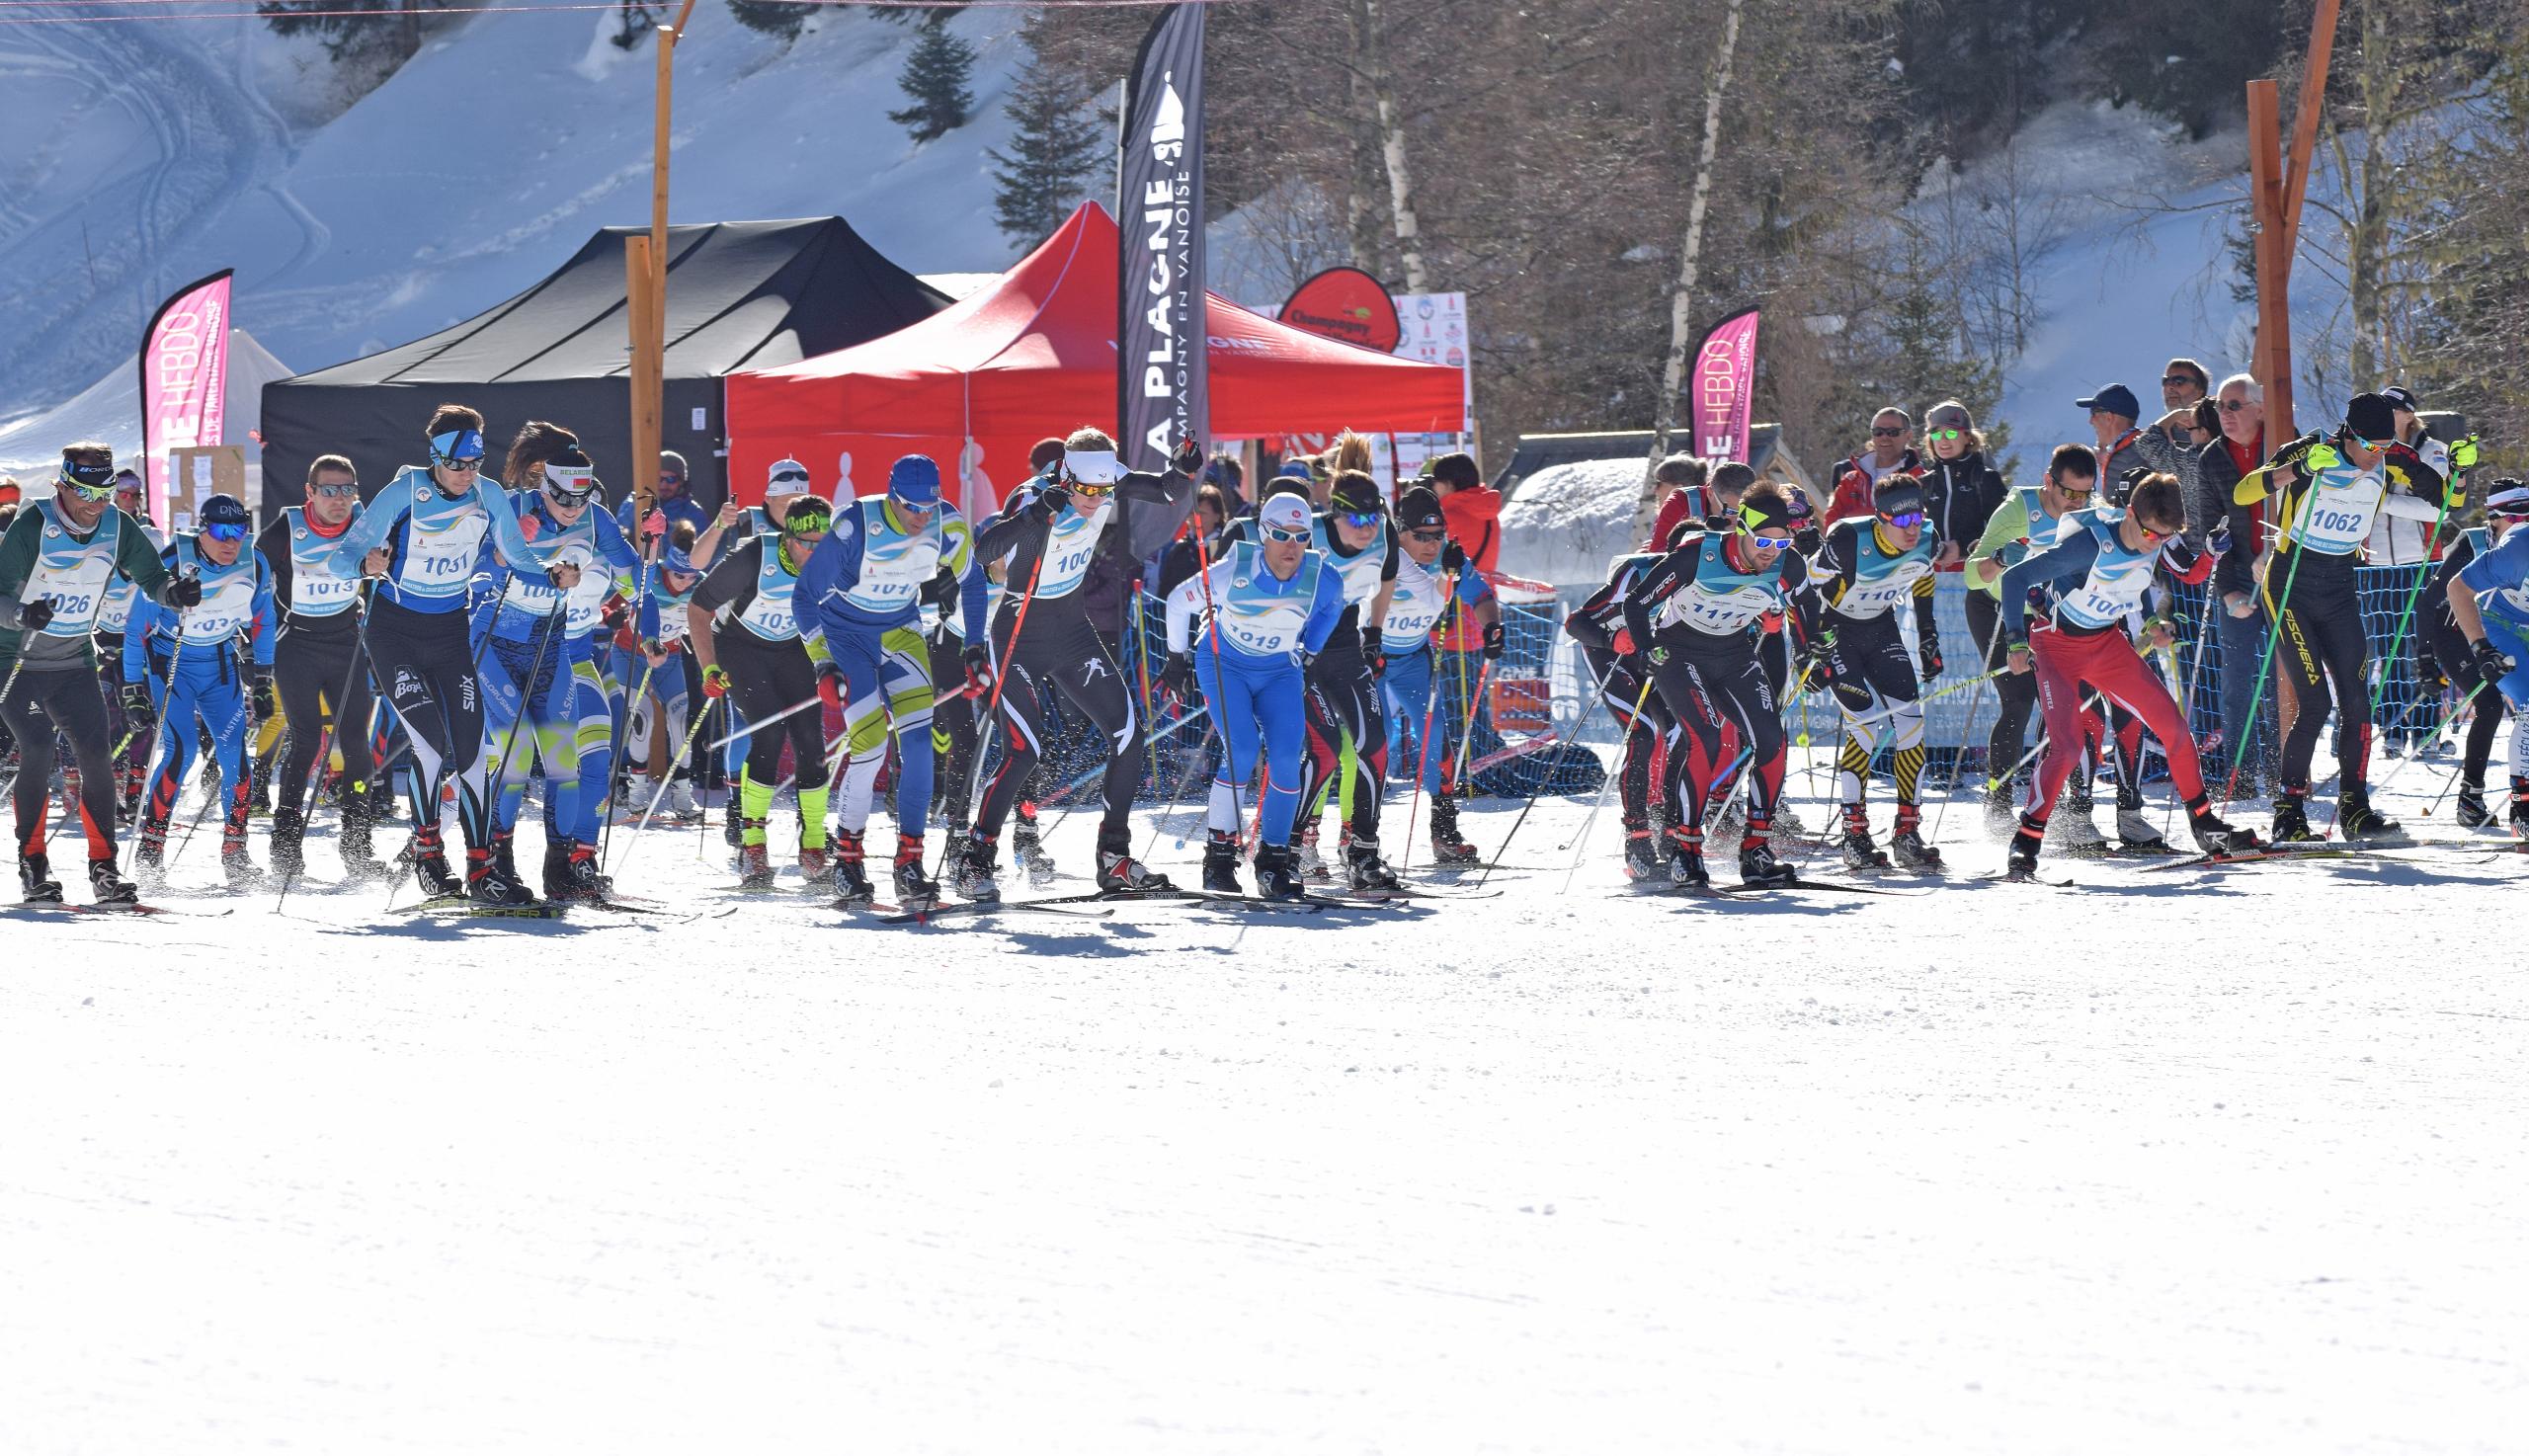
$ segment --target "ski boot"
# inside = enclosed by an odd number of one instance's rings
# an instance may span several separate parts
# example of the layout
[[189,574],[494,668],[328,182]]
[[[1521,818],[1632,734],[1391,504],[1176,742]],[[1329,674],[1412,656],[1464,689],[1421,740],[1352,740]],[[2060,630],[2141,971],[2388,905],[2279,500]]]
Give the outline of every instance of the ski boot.
[[2340,792],[2338,797],[2336,828],[2347,842],[2390,840],[2405,837],[2401,824],[2382,815],[2370,805],[2367,789],[2356,788]]
[[2142,851],[2167,850],[2169,847],[2144,811],[2144,801],[2139,787],[2119,784],[2116,819],[2119,846],[2124,849]]
[[2470,829],[2488,827],[2495,824],[2495,817],[2488,804],[2481,784],[2463,783],[2458,792],[2455,813],[2457,824]]
[[1456,803],[1444,794],[1433,795],[1429,829],[1434,862],[1442,866],[1465,866],[1477,864],[1481,859],[1480,851],[1459,834]]
[[811,846],[802,841],[796,850],[796,860],[805,889],[833,888],[836,884],[836,870],[840,852],[831,835],[827,845]]
[[388,872],[388,867],[374,855],[372,841],[372,822],[367,806],[356,794],[347,799],[338,834],[338,849],[346,879],[363,881],[383,878]]
[[1165,892],[1176,888],[1168,877],[1150,870],[1126,851],[1101,848],[1097,854],[1097,886],[1101,893],[1132,892],[1137,893]]
[[1255,855],[1257,897],[1265,900],[1287,901],[1305,899],[1308,891],[1301,877],[1295,853],[1289,846],[1259,846]]
[[689,778],[680,774],[669,779],[659,803],[659,812],[678,820],[691,821],[700,816],[701,811],[693,799]]
[[1702,849],[1702,835],[1682,827],[1671,832],[1666,843],[1667,851],[1666,868],[1671,887],[1701,889],[1710,887],[1710,877],[1704,863]]
[[501,874],[524,889],[526,882],[517,867],[515,859],[515,841],[514,832],[496,833],[491,848],[494,861]]
[[1769,821],[1771,842],[1778,851],[1791,848],[1808,834],[1805,824],[1788,805],[1781,803],[1779,799]]
[[726,807],[723,830],[724,842],[733,848],[744,849],[746,823],[744,819],[740,795],[733,785]]
[[2012,836],[2007,852],[2004,878],[2013,881],[2028,881],[2035,879],[2040,850],[2046,836],[2046,827],[2031,818],[2023,818]]
[[2274,845],[2314,842],[2317,838],[2308,821],[2306,809],[2306,789],[2298,793],[2286,791],[2276,797],[2267,841]]
[[1651,881],[1662,872],[1663,864],[1659,842],[1649,828],[1628,830],[1624,853],[1624,871],[1628,879],[1637,882]]
[[475,904],[499,907],[526,907],[537,903],[533,894],[518,876],[511,855],[512,844],[509,835],[496,836],[493,846],[468,848],[465,897]]
[[2079,857],[2096,857],[2107,853],[2108,844],[2096,827],[2093,818],[2094,803],[2088,783],[2081,778],[2081,770],[2078,769],[2048,827],[2048,834],[2061,853]]
[[1207,839],[1202,861],[1202,888],[1207,891],[1229,894],[1243,894],[1243,889],[1238,879],[1239,849],[1239,835],[1234,831],[1211,830]]
[[1989,788],[1983,796],[1983,814],[1988,833],[2005,836],[2014,834],[2020,822],[2020,813],[2014,802],[2014,795],[2008,785]]
[[1893,865],[1888,855],[1876,848],[1871,835],[1865,806],[1861,804],[1846,804],[1842,810],[1841,855],[1846,868],[1857,873],[1890,869]]
[[1743,887],[1751,889],[1771,889],[1795,885],[1800,882],[1792,867],[1777,858],[1771,846],[1769,831],[1759,831],[1752,819],[1749,831],[1743,839],[1740,850],[1739,864]]
[[168,830],[166,819],[145,812],[143,825],[135,847],[132,879],[154,891],[165,886],[164,858]]
[[2529,776],[2513,775],[2510,780],[2511,798],[2507,819],[2509,831],[2515,840],[2529,840]]
[[138,903],[139,885],[120,873],[115,855],[111,854],[101,857],[92,857],[89,861],[89,874],[93,901],[100,905],[126,906]]
[[303,844],[305,821],[303,810],[285,806],[275,813],[271,826],[270,857],[273,871],[286,879],[296,879],[304,874]]
[[230,891],[244,891],[259,888],[267,882],[266,872],[252,861],[243,843],[232,846],[223,846],[220,856],[220,864],[225,881]]
[[2208,800],[2200,800],[2189,806],[2189,830],[2199,849],[2210,856],[2229,856],[2256,853],[2265,848],[2252,831],[2234,827],[2213,813]]
[[63,888],[60,882],[50,878],[48,856],[41,852],[21,854],[18,867],[22,890],[22,901],[31,904],[58,904],[63,902]]
[[463,894],[464,884],[453,873],[437,827],[433,826],[416,833],[411,847],[413,871],[419,891],[427,899],[447,899]]
[[925,848],[923,836],[900,836],[893,866],[892,883],[901,910],[913,912],[925,912],[935,909],[939,904],[940,890],[938,883],[925,872]]
[[948,854],[947,886],[964,900],[983,903],[997,903],[1002,899],[997,879],[997,848],[994,842],[970,831],[953,844]]
[[[862,909],[874,903],[875,891],[865,872],[865,844],[862,832],[841,831],[835,837],[829,882],[835,891],[834,907],[840,909]],[[810,853],[816,853],[821,860],[824,852],[802,849],[802,873],[808,870]]]
[[1030,884],[1039,887],[1049,884],[1056,876],[1055,865],[1042,848],[1040,830],[1032,804],[1022,802],[1015,816],[1011,835],[1015,866],[1023,870]]
[[768,848],[764,843],[741,845],[736,858],[735,867],[739,876],[738,888],[745,891],[762,891],[774,889],[775,882],[775,873],[770,862]]
[[1305,880],[1326,881],[1332,878],[1331,871],[1319,852],[1320,826],[1312,821],[1301,829],[1296,845],[1292,847],[1294,871]]
[[545,847],[541,875],[544,896],[552,901],[573,898],[569,875],[570,842],[549,837]]
[[569,902],[596,903],[606,899],[612,888],[611,882],[599,870],[595,846],[566,842],[557,880],[549,846],[545,875],[545,892],[548,899]]
[[1349,887],[1356,892],[1392,891],[1402,888],[1400,881],[1394,872],[1384,863],[1375,841],[1346,844],[1345,852]]
[[1898,809],[1888,849],[1899,866],[1916,871],[1935,871],[1944,867],[1940,852],[1924,841],[1919,832],[1919,806],[1902,803]]

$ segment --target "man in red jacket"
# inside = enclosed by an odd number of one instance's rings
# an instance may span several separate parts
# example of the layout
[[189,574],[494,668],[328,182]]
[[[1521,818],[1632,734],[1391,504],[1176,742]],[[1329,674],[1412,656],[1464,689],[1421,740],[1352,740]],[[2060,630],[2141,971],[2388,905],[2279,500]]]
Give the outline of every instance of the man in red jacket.
[[[1490,581],[1497,579],[1501,542],[1502,494],[1485,483],[1473,455],[1454,451],[1431,461],[1431,482],[1438,495],[1451,543],[1471,567]],[[1452,733],[1467,721],[1468,697],[1480,675],[1489,640],[1499,644],[1503,628],[1498,622],[1489,627],[1464,609],[1454,607],[1439,633],[1433,671],[1440,688],[1440,711],[1447,713]],[[1480,748],[1492,734],[1488,706],[1478,701],[1472,732]],[[1435,734],[1435,749],[1448,748],[1454,767],[1456,744]],[[1462,797],[1468,789],[1452,781],[1445,790]],[[1495,644],[1493,654],[1498,658],[1502,648]]]
[[1874,490],[1881,479],[1898,472],[1919,472],[1920,460],[1913,446],[1913,424],[1907,412],[1892,405],[1879,411],[1873,418],[1869,445],[1836,466],[1833,490],[1824,525],[1830,526],[1846,517],[1874,517]]

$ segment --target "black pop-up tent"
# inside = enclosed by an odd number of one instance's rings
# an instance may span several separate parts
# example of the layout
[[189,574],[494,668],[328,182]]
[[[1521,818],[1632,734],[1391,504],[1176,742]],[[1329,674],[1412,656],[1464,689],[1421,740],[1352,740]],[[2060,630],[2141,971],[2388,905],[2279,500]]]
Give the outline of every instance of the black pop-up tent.
[[[632,487],[624,237],[638,229],[607,228],[592,237],[562,268],[533,286],[477,317],[400,347],[266,385],[261,425],[268,511],[297,503],[309,461],[326,452],[349,455],[367,494],[382,487],[397,466],[427,459],[422,433],[432,408],[447,401],[482,410],[494,470],[515,431],[529,419],[552,420],[578,432],[613,501]],[[714,506],[724,495],[722,375],[740,368],[785,364],[874,339],[938,312],[950,300],[875,251],[839,217],[674,226],[668,230],[669,276],[662,445],[688,457],[697,499]]]

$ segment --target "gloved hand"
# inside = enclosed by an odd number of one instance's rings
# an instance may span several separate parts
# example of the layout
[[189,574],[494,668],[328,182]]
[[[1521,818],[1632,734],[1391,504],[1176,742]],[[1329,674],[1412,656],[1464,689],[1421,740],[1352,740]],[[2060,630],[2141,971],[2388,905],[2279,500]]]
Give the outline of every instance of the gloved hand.
[[1928,683],[1940,678],[1943,667],[1943,659],[1938,640],[1934,637],[1924,635],[1919,644],[1918,659],[1922,681]]
[[1050,523],[1070,502],[1069,490],[1058,484],[1051,484],[1038,492],[1025,509],[1028,518],[1040,524]]
[[1832,653],[1827,643],[1820,640],[1813,640],[1802,646],[1797,659],[1798,679],[1812,688],[1823,688],[1835,681]]
[[174,578],[166,588],[165,605],[181,609],[190,608],[200,605],[203,595],[199,573],[188,573]]
[[2483,684],[2495,685],[2512,672],[2515,666],[2510,656],[2488,638],[2477,640],[2471,647],[2471,662]]
[[1628,627],[1618,626],[1612,635],[1610,648],[1619,658],[1632,657],[1638,653]]
[[1456,540],[1450,539],[1444,543],[1438,562],[1444,571],[1453,572],[1461,570],[1467,562],[1466,553]]
[[825,706],[840,711],[845,704],[845,683],[843,675],[836,665],[830,661],[819,665],[817,672],[817,693]]
[[709,698],[722,698],[730,689],[730,679],[725,669],[716,663],[702,670],[701,683],[704,695]]
[[1203,464],[1204,453],[1201,447],[1195,441],[1189,439],[1181,443],[1170,456],[1170,467],[1178,473],[1190,477],[1195,476]]
[[277,713],[277,701],[272,668],[259,666],[252,670],[250,684],[254,713],[258,721],[269,720]]
[[1161,670],[1160,679],[1163,688],[1180,701],[1189,706],[1201,700],[1189,652],[1173,652],[1168,655]]
[[1499,661],[1505,655],[1507,635],[1504,624],[1497,620],[1486,625],[1483,634],[1482,656],[1490,661]]
[[2473,434],[2449,445],[2449,461],[2454,471],[2462,471],[2473,468],[2479,463],[2481,448],[2480,436]]
[[22,604],[19,612],[20,628],[28,632],[41,631],[52,618],[54,613],[49,601],[43,598],[36,598]]
[[620,596],[610,596],[601,607],[601,619],[605,626],[619,632],[630,624],[632,611]]
[[124,683],[121,692],[122,706],[135,736],[146,734],[157,721],[158,713],[147,683]]
[[2228,553],[2235,541],[2227,523],[2217,526],[2208,534],[2206,542],[2208,553],[2219,557]]
[[961,657],[968,686],[978,695],[990,691],[995,681],[995,674],[991,651],[987,643],[968,643],[962,650]]
[[951,609],[958,604],[961,593],[959,580],[956,573],[943,566],[923,587],[921,594],[924,603],[943,612]]
[[1359,629],[1360,644],[1363,655],[1369,666],[1373,680],[1382,677],[1386,669],[1387,661],[1383,644],[1383,629],[1377,626],[1366,626]]

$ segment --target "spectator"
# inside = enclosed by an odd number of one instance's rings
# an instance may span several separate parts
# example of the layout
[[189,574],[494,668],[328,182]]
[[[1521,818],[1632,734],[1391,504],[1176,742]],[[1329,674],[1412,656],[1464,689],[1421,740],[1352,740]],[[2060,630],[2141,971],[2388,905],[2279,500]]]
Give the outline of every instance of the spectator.
[[0,506],[16,507],[22,503],[23,494],[21,484],[12,476],[0,474]]
[[[1727,517],[1736,513],[1746,493],[1756,481],[1756,474],[1751,466],[1740,462],[1727,462],[1712,471],[1708,487],[1712,500],[1710,515]],[[1786,486],[1786,497],[1799,496],[1802,492]],[[1796,503],[1797,510],[1808,509],[1805,498]]]
[[1158,595],[1165,599],[1179,585],[1196,576],[1204,563],[1217,558],[1221,549],[1220,540],[1230,516],[1229,498],[1220,487],[1205,483],[1196,490],[1192,519],[1199,538],[1181,538],[1168,549],[1159,575]]
[[[2255,586],[2267,544],[2264,501],[2243,507],[2233,497],[2240,480],[2260,466],[2266,454],[2261,384],[2241,372],[2223,380],[2216,396],[2223,436],[2199,451],[2200,486],[2206,512],[2218,509],[2229,533],[2229,547],[2217,563],[2211,589],[2219,596],[2223,608],[2216,616],[2220,654],[2219,705],[2222,735],[2211,772],[2224,777],[2237,768],[2239,798],[2262,798],[2271,755],[2273,693],[2257,687],[2264,668],[2265,619]],[[2249,721],[2251,700],[2264,703],[2252,728]]]
[[[2416,669],[2420,636],[2408,606],[2448,537],[2436,540],[2437,527],[2451,523],[2410,520],[2382,511],[2376,519],[2364,549],[2368,567],[2404,569],[2394,575],[2375,571],[2369,580],[2380,585],[2364,592],[2366,631],[2378,677],[2372,695],[2382,736],[2392,746],[2417,747],[2427,738],[2439,713],[2432,706],[2417,712]],[[2419,420],[2419,403],[2407,386],[2392,386],[2380,392],[2390,401],[2398,443],[2389,449],[2384,463],[2392,494],[2465,500],[2461,491],[2444,491],[2454,469],[2451,445],[2432,437]]]
[[[1466,452],[1451,452],[1438,457],[1431,464],[1431,484],[1438,495],[1453,551],[1445,561],[1462,552],[1466,564],[1489,582],[1496,581],[1502,541],[1499,521],[1503,502],[1499,491],[1484,483],[1477,460]],[[1474,756],[1483,756],[1502,745],[1491,723],[1488,702],[1476,700],[1469,721],[1470,690],[1483,672],[1486,628],[1473,612],[1454,606],[1434,643],[1433,675],[1438,687],[1438,708],[1452,728],[1466,722]],[[1450,781],[1448,791],[1464,796],[1470,788]],[[1434,742],[1447,746],[1454,740],[1434,729]],[[1506,628],[1513,623],[1513,614],[1505,610],[1499,617]],[[1497,671],[1510,673],[1513,664],[1498,662]]]
[[1876,514],[1872,496],[1880,479],[1896,471],[1917,472],[1921,462],[1913,446],[1913,421],[1906,411],[1890,405],[1873,416],[1869,445],[1836,466],[1825,526],[1849,516],[1868,516]]
[[1221,454],[1212,457],[1205,464],[1201,473],[1201,482],[1218,488],[1230,515],[1244,515],[1249,506],[1245,498],[1243,465],[1235,455]]
[[2179,357],[2170,360],[2161,380],[2165,413],[2154,426],[2170,436],[2173,443],[2185,444],[2183,433],[2191,428],[2194,411],[2209,398],[2210,386],[2209,377],[2203,365],[2192,359]]
[[1701,520],[1713,514],[1713,507],[1705,492],[1709,476],[1708,462],[1687,452],[1676,452],[1666,457],[1655,469],[1654,480],[1658,493],[1655,522],[1646,543],[1646,549],[1663,550],[1679,523],[1689,520]]
[[[2399,443],[2389,450],[2388,468],[2394,485],[2400,472],[2415,480],[2426,494],[2439,490],[2452,471],[2450,448],[2421,426],[2415,396],[2404,386],[2393,386],[2381,392],[2391,402]],[[2428,539],[2432,525],[2380,513],[2366,544],[2367,565],[2375,566],[2407,566],[2424,564],[2435,554]],[[2387,643],[2383,639],[2374,655],[2385,657]]]
[[1934,407],[1926,417],[1926,442],[1932,458],[1921,471],[1928,526],[1937,542],[1936,570],[1956,572],[1982,535],[1995,509],[2001,504],[2007,492],[2000,475],[1985,460],[1985,441],[1964,404],[1951,399]]
[[[2176,410],[2160,418],[2149,431],[2138,427],[2140,404],[2132,390],[2121,383],[2110,383],[2089,397],[2076,401],[2077,407],[2087,410],[2095,437],[2103,495],[2130,471],[2139,468],[2176,476],[2188,509],[2184,533],[2190,544],[2201,547],[2207,523],[2196,514],[2197,462],[2182,444],[2167,431]],[[2192,362],[2180,360],[2167,372],[2167,377],[2180,377],[2178,366]],[[2185,407],[2191,416],[2192,399]]]

